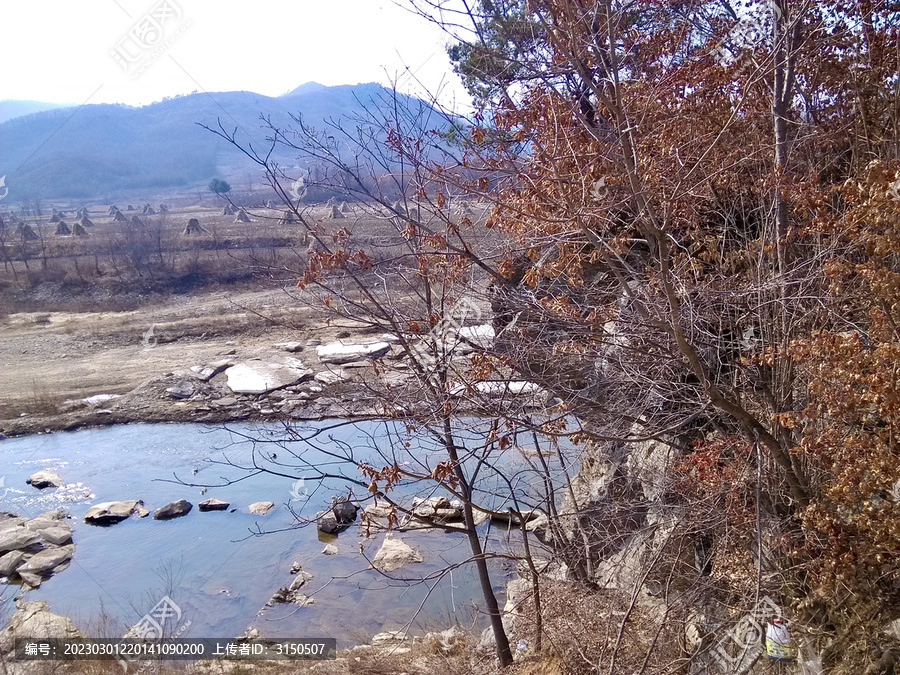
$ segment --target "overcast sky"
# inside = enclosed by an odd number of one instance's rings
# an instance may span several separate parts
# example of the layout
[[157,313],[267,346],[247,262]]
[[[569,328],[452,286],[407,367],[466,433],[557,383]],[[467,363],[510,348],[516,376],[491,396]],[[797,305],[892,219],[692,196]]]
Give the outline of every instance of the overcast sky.
[[200,91],[246,90],[277,97],[305,82],[314,81],[327,85],[352,84],[363,82],[397,83],[400,91],[421,95],[423,85],[432,92],[442,90],[442,102],[466,100],[444,50],[447,38],[437,27],[386,0],[21,0],[2,3],[3,38],[0,42],[0,99],[34,100],[61,103],[123,103],[140,106],[166,97]]

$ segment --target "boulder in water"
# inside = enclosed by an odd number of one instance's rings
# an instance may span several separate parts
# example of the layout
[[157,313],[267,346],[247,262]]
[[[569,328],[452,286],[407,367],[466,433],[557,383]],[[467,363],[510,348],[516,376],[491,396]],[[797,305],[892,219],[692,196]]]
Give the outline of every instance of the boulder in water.
[[180,499],[157,509],[153,514],[153,518],[157,520],[166,520],[184,516],[192,510],[193,506],[191,503],[183,499]]
[[63,483],[62,478],[56,474],[49,471],[40,471],[29,476],[26,482],[36,488],[41,489],[49,487],[60,487]]
[[400,539],[394,539],[392,532],[385,535],[382,546],[375,556],[372,563],[373,567],[384,572],[390,572],[412,563],[420,563],[424,562],[424,558],[420,552],[410,546]]
[[270,510],[274,507],[274,503],[270,501],[254,502],[249,507],[250,513],[257,515],[267,515]]
[[89,508],[84,517],[86,523],[98,525],[102,525],[118,523],[143,509],[143,502],[139,500],[124,500],[100,503]]
[[227,510],[230,505],[230,503],[214,498],[210,498],[202,501],[198,504],[198,509],[202,512],[212,511]]

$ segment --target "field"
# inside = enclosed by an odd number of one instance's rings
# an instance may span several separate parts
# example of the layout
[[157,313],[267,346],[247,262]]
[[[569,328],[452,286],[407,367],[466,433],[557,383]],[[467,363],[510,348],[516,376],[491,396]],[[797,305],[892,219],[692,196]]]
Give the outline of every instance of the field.
[[[282,222],[285,208],[246,208],[251,223],[235,222],[235,215],[223,215],[224,200],[218,205],[169,204],[168,213],[144,214],[120,204],[126,223],[108,215],[109,204],[88,206],[88,218],[94,223],[85,236],[57,235],[51,215],[59,205],[24,218],[38,238],[25,241],[8,211],[4,213],[3,264],[0,268],[0,356],[5,382],[0,394],[0,432],[9,433],[11,427],[36,429],[40,419],[65,409],[66,402],[98,394],[121,394],[132,390],[147,379],[236,353],[242,359],[271,353],[273,343],[296,340],[332,340],[345,331],[358,332],[353,322],[336,323],[293,298],[297,276],[305,268],[310,241],[303,224]],[[394,220],[350,205],[335,219],[332,208],[317,204],[300,210],[311,225],[326,233],[345,228],[350,232],[350,248],[362,249],[388,272],[379,277],[390,279],[390,265],[404,246]],[[197,219],[201,232],[184,234],[190,219]],[[72,210],[66,210],[62,216],[70,230],[76,219]],[[133,215],[141,219],[142,224],[130,222]]]

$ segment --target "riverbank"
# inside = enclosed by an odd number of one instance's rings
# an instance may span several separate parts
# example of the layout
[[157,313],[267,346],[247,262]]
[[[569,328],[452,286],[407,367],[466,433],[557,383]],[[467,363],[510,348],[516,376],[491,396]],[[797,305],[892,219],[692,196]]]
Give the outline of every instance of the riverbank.
[[[0,433],[11,436],[140,422],[191,422],[214,423],[287,419],[354,418],[378,414],[377,398],[360,385],[367,378],[365,358],[346,367],[322,364],[316,354],[315,344],[369,342],[377,338],[353,322],[336,323],[292,301],[283,290],[201,294],[177,298],[164,306],[124,312],[49,312],[9,314],[0,322],[0,364],[5,375],[0,401]],[[309,370],[297,383],[262,394],[236,393],[228,387],[223,367],[213,374],[199,372],[210,364],[273,363]]]

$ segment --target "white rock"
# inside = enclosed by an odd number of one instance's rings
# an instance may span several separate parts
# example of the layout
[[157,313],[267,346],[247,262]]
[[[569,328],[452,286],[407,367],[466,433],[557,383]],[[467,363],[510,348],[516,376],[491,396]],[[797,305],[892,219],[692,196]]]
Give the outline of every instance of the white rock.
[[228,386],[234,393],[249,394],[262,394],[296,384],[312,374],[311,370],[305,368],[299,360],[286,358],[282,361],[249,361],[240,363],[225,370]]
[[333,544],[329,543],[322,549],[322,554],[327,555],[334,555],[339,553],[338,547]]
[[314,378],[316,381],[327,386],[350,379],[350,376],[342,369],[337,369],[335,370],[323,371],[316,374]]
[[26,602],[19,602],[18,607],[9,622],[9,626],[0,633],[0,652],[7,653],[13,649],[16,638],[23,639],[37,639],[56,638],[69,639],[86,637],[83,633],[75,627],[70,618],[49,612],[49,605],[45,600]]
[[105,524],[118,522],[127,518],[134,513],[147,512],[143,507],[143,502],[139,500],[125,500],[119,501],[107,502],[95,505],[89,508],[84,517],[85,522],[97,524]]
[[234,362],[230,359],[223,359],[221,360],[215,361],[202,366],[193,366],[189,369],[194,373],[194,376],[203,381],[207,381],[227,368],[233,365]]
[[14,525],[0,529],[0,554],[9,551],[26,548],[42,540],[40,533],[32,531],[20,525]]
[[74,545],[67,545],[69,546],[56,547],[45,549],[35,554],[26,562],[17,569],[17,574],[28,573],[42,575],[46,576],[50,572],[64,563],[70,561],[74,552]]
[[98,394],[93,396],[87,397],[81,400],[90,405],[95,405],[113,400],[117,398],[121,397],[121,395],[111,394]]
[[484,324],[473,326],[465,326],[460,328],[457,333],[460,339],[469,341],[480,347],[486,348],[491,346],[495,338],[495,332],[492,324]]
[[58,475],[49,471],[40,471],[29,476],[26,482],[36,488],[41,489],[48,487],[60,487],[63,483],[62,478]]
[[333,343],[316,347],[317,356],[322,363],[342,364],[367,359],[376,359],[382,357],[390,351],[391,343],[384,341],[370,343],[345,345],[340,343]]
[[376,554],[373,560],[372,566],[385,572],[394,571],[407,564],[424,562],[424,558],[420,552],[410,546],[400,539],[394,539],[392,533],[387,533],[382,546]]
[[509,382],[499,381],[485,381],[467,385],[460,384],[454,387],[451,391],[451,395],[456,396],[463,396],[467,394],[470,387],[478,394],[497,397],[513,395],[511,396],[534,395],[541,394],[543,391],[540,386],[534,383],[525,381],[513,381]]
[[262,502],[256,502],[250,505],[249,508],[250,513],[258,515],[265,515],[274,507],[274,503],[269,501]]

